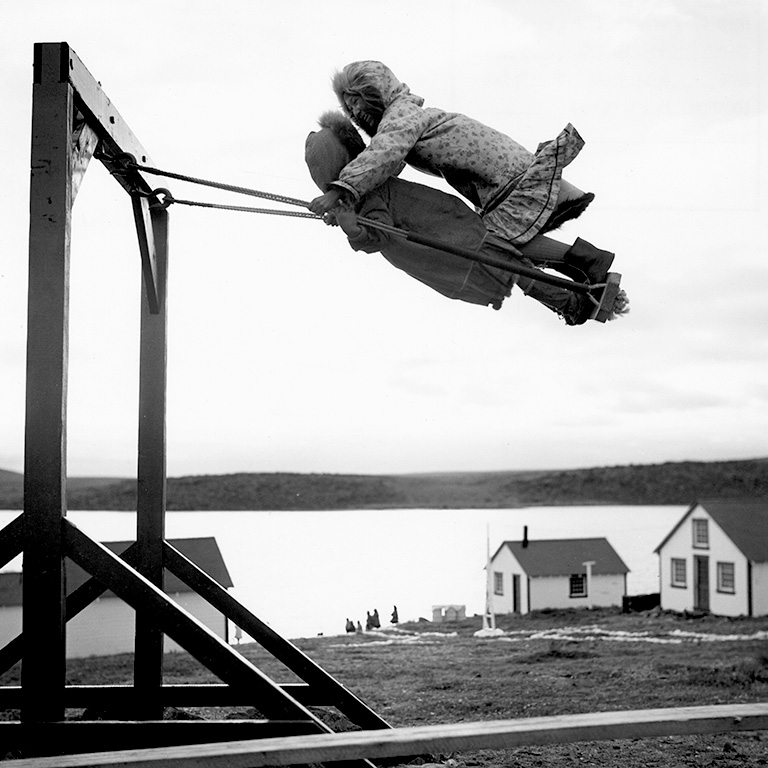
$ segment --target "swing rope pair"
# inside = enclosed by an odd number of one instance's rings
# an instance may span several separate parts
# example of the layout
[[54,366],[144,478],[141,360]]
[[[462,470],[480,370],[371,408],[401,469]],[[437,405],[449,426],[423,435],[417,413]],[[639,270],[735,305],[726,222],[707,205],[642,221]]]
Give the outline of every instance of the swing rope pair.
[[[358,217],[359,224],[467,259],[569,290],[576,293],[586,294],[593,303],[598,304],[591,291],[605,286],[601,284],[589,285],[557,277],[517,262],[511,263],[502,258],[451,245],[439,240],[363,217]],[[115,173],[140,172],[254,197],[308,209],[310,203],[300,199],[186,175],[137,164],[135,156],[125,153],[110,159]],[[313,213],[229,205],[177,199],[165,188],[159,188],[148,194],[155,198],[157,204],[165,208],[174,203],[182,205],[240,212],[267,214],[322,220],[321,216]],[[519,258],[523,255],[512,246],[506,246],[512,258]]]

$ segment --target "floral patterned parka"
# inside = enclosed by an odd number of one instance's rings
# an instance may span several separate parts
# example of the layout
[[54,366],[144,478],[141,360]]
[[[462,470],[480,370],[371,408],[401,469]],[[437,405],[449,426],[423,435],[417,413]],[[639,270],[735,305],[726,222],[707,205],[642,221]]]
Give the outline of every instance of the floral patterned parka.
[[556,205],[563,168],[576,157],[585,142],[570,123],[554,140],[540,144],[535,155],[504,134],[464,115],[430,107],[423,108],[424,99],[413,94],[381,61],[360,61],[348,65],[334,76],[333,87],[345,113],[370,134],[372,125],[356,118],[345,102],[345,95],[369,96],[376,93],[384,109],[367,148],[344,168],[334,185],[346,190],[357,200],[380,185],[389,177],[398,175],[406,163],[421,171],[441,177],[475,206],[489,231],[515,245],[522,245],[538,234],[551,215]]

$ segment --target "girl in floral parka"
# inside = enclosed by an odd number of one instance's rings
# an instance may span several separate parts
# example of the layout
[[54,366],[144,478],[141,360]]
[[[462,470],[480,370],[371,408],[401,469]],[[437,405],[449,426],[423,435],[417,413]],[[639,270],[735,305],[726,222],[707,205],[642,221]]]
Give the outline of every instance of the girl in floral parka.
[[[541,235],[518,250],[490,234],[477,214],[458,197],[427,186],[389,176],[376,188],[363,195],[351,205],[340,204],[324,216],[326,223],[341,226],[353,251],[379,252],[394,266],[447,297],[499,309],[515,284],[526,294],[561,316],[568,325],[582,325],[593,315],[594,306],[585,294],[548,284],[532,275],[521,276],[515,273],[518,266],[551,268],[572,277],[573,265],[565,266],[557,256],[570,249],[581,269],[590,271],[598,283],[604,280],[613,255],[579,239],[571,248]],[[365,150],[365,144],[350,120],[338,112],[327,112],[318,120],[321,130],[310,132],[305,143],[305,159],[312,178],[322,191],[327,192],[344,169]],[[438,248],[429,247],[391,232],[393,226],[396,232],[413,232],[434,240],[507,263],[509,268],[492,267]],[[530,250],[550,253],[552,261],[536,263],[525,255]],[[583,282],[586,274],[582,271],[576,275]],[[386,225],[384,230],[376,228],[376,224]]]
[[[515,274],[515,267],[533,265],[529,260],[516,258],[520,252],[507,246],[490,235],[477,214],[460,198],[434,188],[390,176],[349,207],[341,204],[324,217],[327,224],[341,226],[352,250],[370,253],[379,252],[389,263],[446,297],[499,309],[515,283],[526,293],[562,317],[568,325],[581,325],[589,318],[591,306],[585,295]],[[344,167],[364,150],[365,145],[355,126],[339,112],[326,112],[318,121],[321,130],[310,132],[305,143],[305,159],[312,178],[322,191],[327,191]],[[510,269],[495,267],[411,241],[402,236],[370,226],[371,222],[417,233],[482,256],[490,256],[509,265]]]
[[406,163],[421,171],[441,177],[475,206],[488,231],[518,247],[581,213],[593,198],[562,179],[562,171],[577,155],[585,142],[570,123],[554,140],[541,144],[535,155],[504,134],[464,115],[424,106],[424,99],[413,94],[381,61],[360,61],[348,65],[333,77],[333,88],[346,114],[371,137],[369,147],[345,167],[330,191],[312,201],[309,209],[323,215],[345,196],[351,202],[358,200],[389,177],[398,175]]

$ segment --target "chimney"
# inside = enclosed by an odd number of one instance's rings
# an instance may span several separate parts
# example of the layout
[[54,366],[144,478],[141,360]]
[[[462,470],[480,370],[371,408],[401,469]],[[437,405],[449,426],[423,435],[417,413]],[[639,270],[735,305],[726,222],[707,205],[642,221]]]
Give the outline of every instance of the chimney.
[[528,546],[528,525],[524,526],[523,537],[522,546],[523,548],[527,548]]

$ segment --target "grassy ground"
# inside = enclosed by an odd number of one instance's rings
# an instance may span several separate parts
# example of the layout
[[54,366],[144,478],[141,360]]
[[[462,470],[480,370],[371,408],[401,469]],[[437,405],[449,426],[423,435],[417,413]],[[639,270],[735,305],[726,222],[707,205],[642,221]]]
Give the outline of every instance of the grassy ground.
[[[732,620],[661,613],[623,615],[615,611],[544,611],[531,617],[499,618],[499,626],[508,632],[503,639],[477,639],[472,634],[480,625],[478,618],[451,625],[402,624],[399,632],[310,638],[295,643],[394,726],[447,723],[589,712],[768,701],[768,618]],[[592,765],[638,768],[650,766],[768,766],[768,731],[709,736],[664,738],[532,747],[509,751],[489,750],[433,757],[439,762],[483,768]],[[132,657],[127,655],[70,661],[69,683],[131,683]],[[212,676],[184,653],[167,656],[166,682],[213,682]],[[255,644],[240,645],[241,652],[279,683],[296,679]],[[252,709],[230,711],[197,709],[188,714],[199,717],[252,717],[258,714]],[[337,729],[346,727],[332,712],[317,711]],[[2,684],[17,683],[18,669],[0,678]]]

